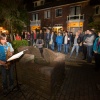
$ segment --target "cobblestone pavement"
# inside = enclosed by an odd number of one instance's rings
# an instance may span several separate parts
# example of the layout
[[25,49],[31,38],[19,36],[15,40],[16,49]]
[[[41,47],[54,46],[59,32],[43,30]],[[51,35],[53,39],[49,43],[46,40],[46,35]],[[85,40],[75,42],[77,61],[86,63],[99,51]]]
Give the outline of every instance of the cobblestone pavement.
[[[26,100],[100,100],[100,90],[98,90],[97,85],[99,82],[100,84],[100,71],[95,71],[94,68],[94,63],[90,63],[92,64],[85,62],[87,61],[84,61],[79,58],[74,58],[68,59],[70,58],[66,57],[66,72],[65,72],[66,74],[65,79],[62,85],[59,90],[59,91],[56,92],[56,93],[49,97],[42,95],[40,96],[39,94],[35,93],[35,91],[30,87],[25,85],[21,85],[21,89],[24,94],[26,98]],[[21,91],[14,91],[10,93],[10,94],[5,97],[3,96],[2,91],[2,87],[1,82],[0,83],[0,100],[25,100],[24,96],[22,95]],[[0,77],[0,81],[1,81],[1,76]]]

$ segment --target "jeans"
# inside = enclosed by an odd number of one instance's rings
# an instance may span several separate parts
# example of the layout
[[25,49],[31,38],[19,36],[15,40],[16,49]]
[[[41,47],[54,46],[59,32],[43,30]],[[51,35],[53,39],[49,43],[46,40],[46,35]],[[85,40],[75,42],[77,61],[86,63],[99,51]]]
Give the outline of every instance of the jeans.
[[53,43],[50,45],[52,51],[53,49],[54,51],[54,43]]
[[66,53],[67,55],[69,48],[69,44],[64,44],[64,53]]
[[58,52],[61,52],[62,44],[57,44],[58,48]]
[[85,45],[83,45],[83,59],[86,59],[87,57],[87,46]]
[[9,85],[10,87],[14,85],[13,73],[14,65],[13,65],[9,67],[11,68],[7,69],[2,65],[0,65],[1,69],[2,79],[3,89],[7,89],[8,87],[8,83],[7,74],[9,77],[8,76],[9,79]]
[[89,46],[87,46],[87,62],[90,62],[91,64],[92,60],[92,55],[93,49],[93,45]]
[[72,48],[70,55],[70,57],[71,57],[75,49],[76,49],[76,58],[78,56],[79,50],[79,45],[74,45]]
[[45,41],[45,47],[48,48],[49,48],[49,41]]

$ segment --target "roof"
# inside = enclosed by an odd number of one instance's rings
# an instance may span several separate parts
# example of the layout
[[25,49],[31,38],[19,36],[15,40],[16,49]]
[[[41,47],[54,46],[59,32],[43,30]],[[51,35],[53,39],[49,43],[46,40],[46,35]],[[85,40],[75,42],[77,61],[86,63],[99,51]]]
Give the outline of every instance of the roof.
[[90,0],[90,5],[94,5],[92,6],[96,5],[100,5],[100,0]]
[[84,1],[88,1],[86,0],[61,0],[57,1],[53,0],[47,0],[45,4],[45,5],[40,6],[36,7],[34,7],[34,4],[31,8],[30,10],[29,8],[29,11],[33,11],[47,8],[52,7],[63,5],[68,4],[79,2]]
[[[45,5],[39,6],[38,7],[34,7],[33,3],[32,5],[28,11],[30,12],[33,11],[47,8],[58,6],[68,4],[80,2],[87,1],[89,0],[61,0],[57,1],[53,0],[46,0],[46,1]],[[99,4],[97,3],[100,2],[99,0],[90,0],[90,4],[93,5]]]

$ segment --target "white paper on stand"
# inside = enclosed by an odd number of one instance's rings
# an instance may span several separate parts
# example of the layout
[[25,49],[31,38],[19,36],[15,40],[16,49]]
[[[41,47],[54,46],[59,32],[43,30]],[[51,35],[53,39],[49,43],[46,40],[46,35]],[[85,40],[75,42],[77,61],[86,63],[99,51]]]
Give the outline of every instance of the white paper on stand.
[[11,61],[15,59],[20,58],[24,53],[24,51],[29,50],[27,49],[25,50],[24,50],[14,55],[7,60],[7,61]]

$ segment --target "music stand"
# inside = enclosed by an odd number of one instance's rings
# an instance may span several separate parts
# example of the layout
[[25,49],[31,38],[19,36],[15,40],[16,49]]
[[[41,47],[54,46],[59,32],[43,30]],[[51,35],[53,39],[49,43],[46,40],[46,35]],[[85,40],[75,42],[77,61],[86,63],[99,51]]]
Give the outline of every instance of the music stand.
[[14,86],[13,90],[17,88],[17,90],[21,92],[25,99],[26,99],[26,98],[20,87],[20,84],[18,82],[18,77],[17,73],[16,64],[17,60],[24,54],[24,51],[29,50],[27,49],[25,50],[24,50],[14,55],[7,60],[7,63],[9,61],[13,61],[11,60],[15,61],[15,72],[16,82],[16,86]]

